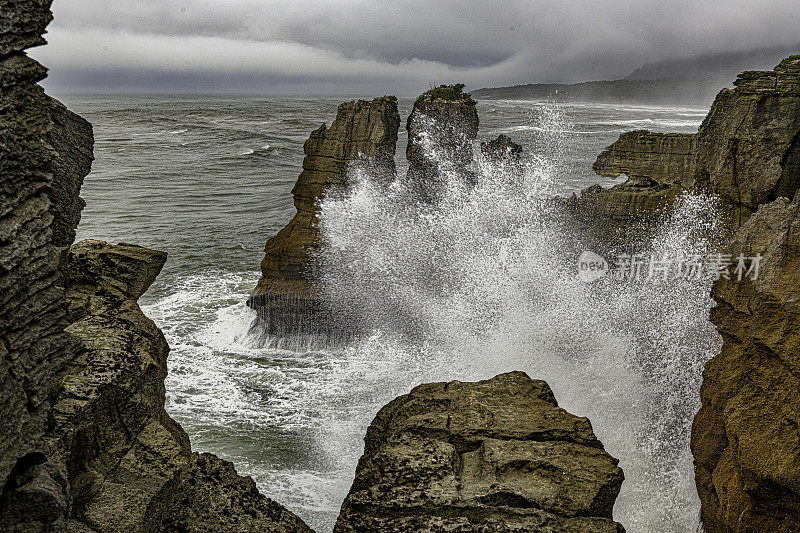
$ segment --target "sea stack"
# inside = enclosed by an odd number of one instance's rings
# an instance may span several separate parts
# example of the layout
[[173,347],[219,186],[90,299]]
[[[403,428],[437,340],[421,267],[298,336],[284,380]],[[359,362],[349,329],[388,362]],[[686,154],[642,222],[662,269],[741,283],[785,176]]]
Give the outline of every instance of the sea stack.
[[357,465],[356,476],[337,521],[334,533],[436,531],[482,532],[487,531],[552,531],[582,533],[621,533],[625,529],[612,519],[612,510],[624,477],[617,460],[608,454],[594,434],[588,419],[572,415],[559,407],[549,386],[518,371],[477,382],[432,383],[421,385],[382,408],[366,432],[364,454]]
[[292,220],[265,244],[265,256],[261,263],[262,276],[247,303],[258,315],[254,328],[261,332],[278,335],[325,333],[330,324],[325,318],[325,306],[314,282],[314,269],[313,253],[319,248],[318,203],[327,195],[341,190],[348,185],[348,171],[359,166],[368,166],[372,176],[385,176],[388,183],[395,175],[394,157],[400,121],[396,97],[382,97],[369,101],[360,100],[343,103],[339,106],[336,118],[329,128],[323,125],[312,133],[304,145],[305,156],[302,171],[292,191],[297,212]]
[[422,202],[436,203],[442,200],[454,180],[465,186],[474,185],[474,175],[471,168],[473,159],[473,144],[477,136],[479,121],[475,102],[469,94],[463,93],[463,83],[450,86],[444,85],[429,90],[417,98],[407,122],[408,140],[406,155],[409,165],[407,181],[416,198]]

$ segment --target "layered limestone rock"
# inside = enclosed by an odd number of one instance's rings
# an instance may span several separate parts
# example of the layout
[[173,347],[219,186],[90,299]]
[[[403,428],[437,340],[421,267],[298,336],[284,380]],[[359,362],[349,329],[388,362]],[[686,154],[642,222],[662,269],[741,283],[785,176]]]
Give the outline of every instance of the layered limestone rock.
[[177,531],[180,524],[187,525],[186,531],[310,531],[301,520],[274,502],[259,494],[252,479],[238,476],[232,465],[208,454],[191,454],[188,436],[164,410],[168,346],[161,331],[142,312],[136,302],[156,278],[166,259],[165,253],[127,244],[112,245],[90,240],[74,244],[69,253],[66,278],[70,325],[66,329],[73,339],[72,356],[49,415],[49,427],[44,436],[51,454],[48,465],[64,465],[49,477],[59,483],[58,489],[39,472],[44,466],[29,469],[28,481],[42,486],[37,495],[21,486],[5,488],[0,505],[3,511],[0,523],[10,531],[65,530],[71,532],[102,532]]
[[314,533],[301,520],[278,504],[259,493],[252,478],[237,475],[232,463],[222,460],[211,454],[193,454],[188,464],[163,486],[150,503],[146,513],[147,524],[143,530],[149,533],[169,533],[178,531],[197,532],[239,532],[244,531],[276,533]]
[[668,209],[676,195],[687,189],[707,190],[719,196],[730,210],[733,224],[740,225],[762,204],[780,197],[792,198],[800,186],[800,59],[785,60],[772,71],[750,71],[742,73],[734,83],[735,88],[720,91],[697,134],[664,134],[640,131],[626,133],[600,154],[593,167],[599,175],[615,178],[623,173],[630,178],[626,183],[607,189],[591,188],[573,202],[589,215],[625,219],[633,219]]
[[520,371],[475,383],[450,382],[421,385],[382,408],[366,432],[364,453],[356,469],[356,476],[335,527],[337,533],[370,531],[383,532],[476,531],[511,532],[623,532],[622,526],[612,520],[612,509],[624,477],[617,460],[604,451],[586,418],[577,417],[559,408],[546,382],[532,380]]
[[[0,436],[0,501],[5,509],[13,492],[17,497],[15,511],[32,521],[51,519],[41,515],[42,502],[47,501],[63,511],[69,504],[64,466],[54,461],[43,437],[53,395],[71,357],[69,334],[64,331],[68,323],[63,274],[64,250],[72,241],[82,205],[77,192],[91,164],[93,139],[91,125],[46,95],[37,83],[46,76],[46,69],[25,54],[25,48],[45,43],[42,34],[52,17],[48,1],[21,0],[0,3],[0,179]],[[3,512],[0,521],[4,530],[12,530],[12,517]]]
[[611,145],[599,155],[592,168],[595,172],[604,177],[616,178],[623,174],[636,181],[649,180],[667,185],[673,184],[689,187],[693,184],[695,139],[695,134],[670,134],[656,133],[642,130],[624,133]]
[[665,134],[646,131],[631,131],[623,134],[599,155],[593,166],[594,171],[603,177],[617,178],[623,175],[629,179],[606,190],[599,185],[588,188],[572,200],[574,209],[588,219],[605,218],[620,222],[654,219],[670,207],[676,196],[693,186],[695,138],[694,134]]
[[709,316],[724,339],[722,349],[705,367],[701,392],[702,406],[694,421],[691,444],[696,464],[696,482],[702,505],[702,520],[707,533],[800,531],[800,365],[800,311],[796,290],[800,283],[800,196],[791,203],[781,198],[762,207],[744,225],[724,252],[734,257],[763,255],[757,279],[721,279],[713,286],[714,307]]
[[297,213],[288,225],[266,243],[265,256],[261,263],[262,276],[248,301],[248,306],[256,310],[259,318],[258,329],[280,335],[291,333],[312,333],[325,330],[324,310],[313,280],[313,255],[320,245],[317,220],[318,202],[326,196],[347,187],[348,172],[362,166],[368,167],[372,176],[386,176],[387,181],[395,176],[394,156],[400,120],[395,97],[383,97],[368,101],[359,100],[340,104],[336,118],[329,128],[324,125],[314,131],[304,145],[305,157],[302,171],[292,192]]
[[[202,467],[190,453],[187,435],[164,411],[164,383],[168,347],[161,332],[141,311],[135,301],[150,286],[163,265],[165,254],[130,245],[113,246],[93,240],[71,247],[83,203],[78,192],[91,165],[93,144],[92,125],[44,94],[37,82],[45,77],[46,69],[25,55],[24,48],[45,43],[41,36],[51,17],[48,0],[0,2],[0,252],[0,530],[11,532],[143,532],[146,506],[174,475]],[[251,496],[236,497],[229,484],[252,488],[252,480],[237,477],[227,466],[219,466],[204,486],[208,498],[216,498],[218,513],[252,516]],[[266,514],[263,520],[236,523],[235,531],[308,531],[296,517],[262,497],[256,507]],[[204,516],[192,522],[197,531],[214,531],[218,522]]]
[[793,198],[800,184],[800,58],[780,63],[773,71],[750,71],[742,73],[734,83],[735,89],[723,89],[717,97],[697,136],[695,170],[696,185],[707,187],[738,208],[742,222],[760,205],[781,197]]
[[477,136],[479,121],[475,102],[470,95],[462,92],[464,84],[450,86],[443,85],[423,93],[415,102],[407,122],[408,140],[406,155],[409,165],[407,181],[417,199],[424,202],[437,203],[447,191],[449,180],[458,180],[468,187],[474,183],[474,175],[471,168],[473,160],[473,144]]

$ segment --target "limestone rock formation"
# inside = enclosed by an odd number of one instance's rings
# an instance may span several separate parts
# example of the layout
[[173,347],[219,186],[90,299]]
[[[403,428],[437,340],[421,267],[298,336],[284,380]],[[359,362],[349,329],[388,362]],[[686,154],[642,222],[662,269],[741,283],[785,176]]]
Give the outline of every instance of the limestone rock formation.
[[304,145],[305,157],[302,171],[292,192],[297,213],[288,225],[266,243],[265,256],[261,263],[262,276],[247,303],[258,312],[259,328],[276,334],[313,332],[322,327],[320,315],[324,312],[313,282],[313,252],[320,246],[317,222],[317,203],[327,195],[347,186],[347,172],[358,166],[369,166],[371,175],[386,175],[387,182],[395,174],[394,157],[400,120],[395,97],[383,97],[368,101],[359,100],[340,104],[336,118],[329,128],[324,125],[314,131]]
[[[45,43],[42,34],[52,17],[47,0],[0,1],[0,181],[0,436],[0,502],[7,502],[15,494],[16,512],[32,521],[50,519],[39,515],[46,500],[63,509],[69,505],[64,467],[54,462],[43,438],[53,394],[71,356],[70,337],[64,330],[68,323],[63,274],[64,249],[71,243],[81,206],[77,191],[91,163],[93,138],[90,125],[47,96],[37,83],[46,76],[46,69],[25,54],[25,48]],[[5,513],[0,522],[6,530],[11,520]]]
[[594,171],[604,177],[615,178],[623,174],[634,180],[650,180],[663,184],[674,184],[689,187],[693,184],[694,164],[695,134],[670,134],[656,133],[642,130],[624,133],[611,145],[599,155],[593,166]]
[[575,199],[579,208],[596,215],[630,219],[669,207],[675,195],[688,188],[707,190],[720,196],[726,206],[730,208],[733,223],[738,227],[761,205],[780,197],[793,197],[800,186],[800,60],[795,58],[783,62],[772,71],[750,71],[742,73],[734,83],[735,89],[722,89],[696,135],[664,134],[640,131],[625,133],[599,156],[593,167],[598,174],[608,177],[616,177],[623,173],[629,176],[629,182],[604,190],[590,189],[585,199]]
[[697,136],[695,181],[698,185],[708,187],[739,209],[742,221],[760,205],[781,197],[793,198],[800,184],[800,58],[781,63],[772,71],[750,71],[742,73],[734,83],[735,89],[723,89],[717,97]]
[[358,464],[355,479],[334,529],[336,533],[372,531],[377,532],[485,531],[500,532],[623,532],[623,527],[612,520],[612,509],[624,477],[616,459],[607,454],[593,432],[588,419],[574,416],[558,407],[552,392],[545,382],[532,380],[522,372],[513,372],[475,383],[450,382],[421,385],[382,408],[366,432],[364,454]]
[[168,533],[183,531],[196,533],[239,532],[244,531],[278,533],[312,533],[311,529],[294,515],[278,504],[259,493],[252,479],[237,474],[232,463],[222,460],[211,454],[192,454],[191,460],[167,482],[152,500],[146,512],[147,522],[144,532],[153,533]]
[[797,291],[800,279],[800,195],[792,203],[779,199],[760,208],[739,231],[725,252],[735,257],[740,253],[763,256],[757,279],[720,279],[712,288],[716,304],[710,316],[724,340],[721,352],[706,364],[701,392],[702,406],[694,421],[691,444],[696,464],[696,482],[702,505],[702,518],[706,533],[800,531],[800,382],[800,330]]
[[473,143],[477,135],[479,122],[475,101],[467,94],[462,92],[463,84],[450,86],[442,85],[424,93],[416,100],[407,122],[408,142],[406,154],[409,165],[407,180],[414,191],[415,197],[421,201],[435,203],[439,201],[446,192],[448,180],[455,179],[460,180],[466,186],[470,186],[474,181],[474,176],[471,171],[473,156]]
[[90,239],[71,246],[66,269],[66,289],[73,353],[49,414],[49,426],[43,437],[51,458],[30,466],[24,476],[12,471],[13,485],[4,487],[0,508],[3,512],[0,522],[8,531],[66,530],[71,532],[204,531],[310,531],[299,518],[257,492],[253,479],[238,476],[231,465],[209,454],[191,455],[188,436],[164,410],[168,346],[161,331],[142,312],[135,302],[155,280],[166,259],[165,253],[127,244],[112,245]]
[[[71,246],[83,203],[78,192],[92,162],[93,137],[91,125],[45,94],[37,82],[45,77],[46,69],[25,55],[25,48],[43,43],[42,34],[51,17],[48,0],[0,1],[0,250],[0,530],[6,532],[143,532],[146,506],[172,476],[192,464],[187,435],[164,411],[164,381],[168,348],[162,333],[141,311],[135,301],[152,283],[165,261],[165,254],[131,245],[112,246],[95,240]],[[260,500],[259,506],[270,511],[271,522],[253,522],[237,531],[265,531],[264,524],[286,524],[285,531],[307,531],[296,517],[272,502]],[[250,513],[251,507],[236,507],[244,501],[229,497],[229,508],[224,508],[227,485],[206,482],[206,496],[220,502],[218,510],[235,516]],[[251,487],[252,480],[240,478],[226,468],[225,482]],[[192,522],[202,531],[206,518]],[[208,531],[216,524],[210,517]]]

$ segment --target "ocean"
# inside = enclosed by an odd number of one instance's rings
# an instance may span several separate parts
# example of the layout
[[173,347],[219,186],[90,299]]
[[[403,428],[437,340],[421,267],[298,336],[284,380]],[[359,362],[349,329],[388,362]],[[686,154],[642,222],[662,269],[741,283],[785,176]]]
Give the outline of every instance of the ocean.
[[[621,459],[627,478],[614,515],[631,532],[694,531],[698,525],[686,421],[696,409],[699,369],[718,344],[702,311],[708,307],[707,286],[678,287],[668,290],[620,289],[598,301],[567,279],[532,267],[522,249],[556,250],[557,235],[519,233],[500,251],[494,243],[479,243],[465,219],[517,220],[529,207],[520,202],[503,202],[508,189],[486,185],[483,195],[438,218],[436,227],[415,228],[434,242],[442,228],[461,237],[442,241],[459,259],[446,267],[455,271],[475,271],[477,280],[457,298],[423,302],[448,313],[413,310],[442,334],[435,340],[411,347],[386,337],[385,331],[338,349],[287,349],[260,345],[246,334],[255,314],[243,304],[258,278],[264,243],[294,215],[291,190],[301,169],[303,141],[322,123],[330,124],[343,97],[220,96],[67,96],[61,101],[95,125],[95,163],[80,193],[86,201],[77,238],[133,243],[169,252],[168,264],[139,304],[163,331],[170,345],[167,410],[186,430],[196,451],[211,451],[235,464],[239,473],[252,476],[262,492],[295,512],[317,531],[331,531],[363,448],[363,433],[379,407],[416,384],[432,380],[488,378],[502,370],[519,369],[550,383],[562,407],[589,418],[611,454]],[[707,109],[582,103],[558,103],[479,101],[480,141],[505,134],[525,147],[531,174],[516,185],[546,181],[548,193],[571,195],[594,183],[613,184],[591,172],[591,166],[599,152],[625,131],[696,132]],[[350,238],[407,270],[426,250],[410,250],[394,231],[371,240],[375,224],[390,232],[396,222],[383,199],[364,191],[358,198],[325,207],[326,224],[346,252]],[[505,301],[501,319],[465,308],[484,293]],[[637,325],[627,316],[585,322],[580,305],[613,315],[614,305],[636,310]],[[676,219],[657,244],[662,249],[686,244],[689,230]],[[414,279],[391,280],[389,272],[367,297],[379,298]],[[537,294],[537,308],[521,301],[512,307],[522,277]],[[399,173],[405,173],[405,130],[401,128],[397,159]],[[701,200],[687,199],[683,213],[688,220],[703,209]],[[414,100],[399,99],[403,126]],[[652,424],[652,412],[659,409],[672,419]],[[350,277],[366,287],[374,282],[363,272]],[[361,258],[342,253],[342,264],[356,265]],[[366,205],[373,219],[359,221]]]

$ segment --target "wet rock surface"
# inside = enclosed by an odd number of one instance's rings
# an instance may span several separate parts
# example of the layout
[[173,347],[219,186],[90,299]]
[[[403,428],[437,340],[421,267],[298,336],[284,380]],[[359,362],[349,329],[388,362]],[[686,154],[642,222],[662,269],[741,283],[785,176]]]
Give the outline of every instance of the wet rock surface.
[[763,256],[757,280],[720,279],[712,288],[716,304],[709,315],[725,341],[720,352],[706,364],[701,392],[702,406],[694,421],[691,444],[696,463],[696,482],[702,505],[702,519],[707,533],[786,531],[800,531],[800,441],[797,436],[800,419],[800,336],[797,288],[800,284],[800,210],[797,197],[793,203],[781,198],[763,207],[742,227],[724,253]]
[[288,225],[266,243],[265,256],[261,263],[262,276],[247,304],[258,312],[259,323],[253,326],[263,331],[280,335],[291,333],[310,333],[324,329],[323,308],[314,285],[312,256],[319,246],[317,203],[328,194],[335,194],[347,186],[347,172],[356,170],[360,165],[369,167],[371,175],[385,175],[387,182],[395,176],[394,155],[400,121],[396,98],[384,97],[368,101],[359,100],[344,103],[339,106],[336,118],[330,127],[322,126],[313,132],[304,145],[305,157],[302,171],[292,191],[297,212]]
[[407,180],[412,187],[414,196],[420,201],[434,203],[440,201],[447,188],[448,180],[457,179],[463,181],[464,186],[471,186],[475,183],[469,174],[473,159],[473,144],[477,136],[479,121],[475,102],[468,93],[463,93],[463,83],[451,86],[441,85],[422,94],[415,102],[411,113],[407,121],[408,143],[406,154],[409,165]]
[[586,418],[577,417],[559,408],[547,383],[531,379],[520,371],[473,383],[452,382],[421,385],[382,408],[366,432],[364,453],[356,469],[356,476],[335,527],[335,532],[487,531],[620,532],[625,530],[612,519],[612,509],[624,476],[615,459],[605,452]]

